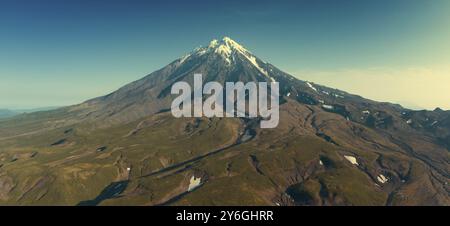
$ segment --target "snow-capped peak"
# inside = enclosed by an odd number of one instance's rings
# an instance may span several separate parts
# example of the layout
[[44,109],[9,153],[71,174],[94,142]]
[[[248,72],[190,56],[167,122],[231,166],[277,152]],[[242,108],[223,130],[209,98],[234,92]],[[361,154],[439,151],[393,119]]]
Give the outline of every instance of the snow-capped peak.
[[[249,51],[241,45],[235,41],[230,38],[225,36],[221,40],[213,39],[207,47],[201,47],[194,50],[188,57],[193,55],[200,56],[205,54],[210,53],[216,54],[222,58],[226,61],[228,65],[232,65],[232,62],[235,62],[237,54],[242,56],[252,65],[263,75],[267,77],[270,81],[275,82],[275,79],[268,75],[270,74],[265,70],[265,66],[260,66],[257,61],[257,58]],[[184,62],[185,58],[183,57],[179,59],[180,62]]]
[[241,45],[236,42],[230,38],[229,37],[225,37],[220,41],[216,39],[212,40],[206,49],[208,51],[213,52],[220,55],[226,59],[230,57],[233,52],[237,52],[248,55],[251,53]]
[[246,49],[241,45],[236,42],[230,38],[229,37],[225,37],[222,39],[222,43],[228,47],[242,52],[250,52]]

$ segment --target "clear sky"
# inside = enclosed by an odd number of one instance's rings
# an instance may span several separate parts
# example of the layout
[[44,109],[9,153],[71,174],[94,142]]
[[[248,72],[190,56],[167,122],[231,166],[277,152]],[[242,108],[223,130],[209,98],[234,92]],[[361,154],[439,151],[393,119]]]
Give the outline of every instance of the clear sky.
[[165,65],[196,47],[208,44],[211,39],[229,36],[263,59],[300,78],[352,92],[375,100],[397,102],[409,107],[433,109],[439,107],[450,110],[450,0],[361,0],[237,1],[154,1],[82,0],[66,1],[0,0],[0,108],[29,108],[75,104],[94,97],[104,95]]

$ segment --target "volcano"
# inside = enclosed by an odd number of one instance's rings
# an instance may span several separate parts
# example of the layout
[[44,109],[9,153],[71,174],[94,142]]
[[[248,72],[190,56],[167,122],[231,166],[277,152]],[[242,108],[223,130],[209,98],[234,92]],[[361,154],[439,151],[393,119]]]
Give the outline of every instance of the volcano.
[[[450,205],[450,112],[439,109],[432,111],[413,111],[396,104],[377,102],[339,90],[300,80],[263,61],[237,42],[226,38],[211,41],[208,46],[198,48],[162,68],[107,95],[89,100],[83,103],[54,110],[20,115],[0,121],[0,204],[41,205]],[[174,118],[169,109],[175,96],[169,93],[173,84],[182,80],[193,86],[195,73],[203,74],[203,82],[278,82],[280,97],[280,122],[275,129],[263,129],[259,128],[260,118]]]

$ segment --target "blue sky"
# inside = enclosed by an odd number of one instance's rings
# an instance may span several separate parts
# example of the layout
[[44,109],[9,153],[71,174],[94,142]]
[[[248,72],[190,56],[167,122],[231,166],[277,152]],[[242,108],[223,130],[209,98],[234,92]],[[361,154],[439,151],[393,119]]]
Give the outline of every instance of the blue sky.
[[[431,109],[438,106],[449,109],[450,85],[450,0],[390,0],[364,1],[358,0],[326,1],[322,0],[278,1],[153,1],[100,1],[0,0],[0,108],[29,108],[75,104],[94,97],[106,94],[163,66],[200,45],[207,45],[211,39],[229,36],[263,59],[300,78],[350,91],[373,99],[398,102],[411,107]],[[410,89],[422,89],[420,95]]]

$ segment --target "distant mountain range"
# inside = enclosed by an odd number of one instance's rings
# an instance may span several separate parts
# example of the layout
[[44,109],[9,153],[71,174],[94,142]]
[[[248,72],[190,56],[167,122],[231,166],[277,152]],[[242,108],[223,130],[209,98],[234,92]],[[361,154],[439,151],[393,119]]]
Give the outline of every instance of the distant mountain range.
[[0,119],[2,118],[6,118],[11,117],[18,114],[19,113],[8,109],[0,109]]
[[0,119],[8,118],[11,117],[15,116],[19,114],[25,113],[29,113],[41,111],[46,111],[55,109],[60,107],[43,107],[39,108],[23,109],[14,110],[6,109],[0,109]]
[[[208,46],[198,48],[164,67],[105,96],[95,98],[80,104],[53,110],[20,115],[0,122],[0,204],[44,205],[450,205],[450,112],[437,109],[433,111],[414,111],[395,104],[372,101],[346,92],[297,79],[256,56],[232,39],[226,37],[221,40],[212,40]],[[174,82],[184,81],[193,86],[193,73],[202,73],[204,81],[230,82],[277,81],[280,85],[280,123],[276,129],[259,129],[260,118],[174,118],[170,112],[170,105],[175,96],[169,93]]]

